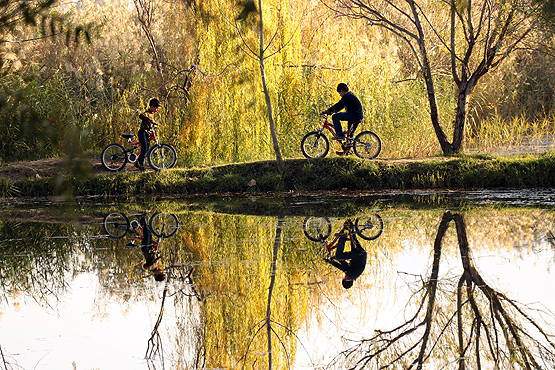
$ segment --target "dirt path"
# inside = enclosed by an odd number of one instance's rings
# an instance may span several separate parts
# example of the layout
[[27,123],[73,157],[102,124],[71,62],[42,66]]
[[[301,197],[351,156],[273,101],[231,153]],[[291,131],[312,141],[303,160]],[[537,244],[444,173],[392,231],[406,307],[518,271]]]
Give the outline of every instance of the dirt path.
[[[69,172],[68,171],[69,167],[67,161],[62,158],[52,158],[48,159],[45,159],[33,161],[21,161],[8,163],[0,166],[0,177],[9,179],[13,181],[18,181],[27,178],[46,178]],[[88,161],[92,170],[93,174],[102,173],[107,173],[107,172],[102,165],[99,158],[87,158]],[[133,166],[128,164],[123,171],[139,171]]]
[[[33,161],[25,161],[11,162],[0,166],[0,178],[7,178],[13,181],[19,181],[28,178],[47,178],[61,174],[68,173],[68,164],[65,158],[52,158]],[[391,164],[395,164],[412,163],[435,160],[440,161],[449,160],[449,157],[427,157],[425,158],[393,159],[376,159],[375,161]],[[109,173],[102,165],[99,158],[93,157],[89,157],[86,159],[89,163],[93,174]],[[122,171],[125,172],[139,172],[133,165],[127,164]],[[148,166],[146,171],[152,171]]]

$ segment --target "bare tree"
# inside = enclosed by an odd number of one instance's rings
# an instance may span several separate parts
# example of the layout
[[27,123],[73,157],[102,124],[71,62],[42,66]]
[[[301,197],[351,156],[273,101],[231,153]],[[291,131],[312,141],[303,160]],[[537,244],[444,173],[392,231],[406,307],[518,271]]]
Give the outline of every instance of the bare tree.
[[[160,59],[158,47],[155,41],[152,29],[152,25],[154,14],[154,0],[133,0],[136,9],[139,22],[144,33],[149,43],[151,54],[153,59],[153,63],[156,69],[162,86],[164,86],[165,76],[163,65]],[[165,91],[163,88],[162,94],[165,95]]]
[[[545,330],[526,308],[490,286],[481,276],[474,265],[466,233],[466,224],[462,215],[446,212],[442,217],[434,244],[434,255],[430,275],[412,298],[417,302],[413,315],[399,326],[390,330],[379,330],[369,339],[360,341],[342,355],[355,361],[353,368],[388,368],[421,369],[427,364],[440,368],[450,362],[456,363],[459,369],[510,368],[515,365],[523,369],[553,368],[555,364],[555,346],[552,340],[554,335]],[[455,284],[450,284],[451,279],[440,280],[439,273],[443,240],[451,221],[455,222],[463,272]]]
[[[277,164],[279,172],[283,172],[284,166],[283,161],[275,128],[275,124],[270,94],[266,80],[265,65],[265,60],[281,50],[283,46],[278,47],[276,51],[270,52],[269,48],[273,45],[280,30],[279,22],[269,42],[266,45],[264,37],[265,30],[264,25],[263,4],[263,0],[258,0],[258,48],[250,45],[238,22],[246,19],[250,13],[256,12],[256,7],[253,0],[248,0],[243,5],[243,9],[232,24],[235,30],[240,37],[243,43],[245,53],[249,56],[257,61],[259,65],[261,75],[261,79],[267,108],[271,136]],[[281,21],[281,16],[278,9],[278,16]]]
[[[362,19],[371,26],[381,27],[394,35],[408,46],[419,70],[425,81],[430,109],[430,118],[443,153],[449,155],[460,152],[463,148],[470,96],[481,77],[501,63],[529,37],[537,24],[538,16],[541,10],[541,1],[527,0],[521,1],[457,0],[427,1],[405,0],[337,0],[336,3],[327,2],[339,14],[356,19]],[[454,138],[449,142],[444,124],[440,120],[435,83],[435,78],[445,73],[444,69],[450,69],[451,77],[457,91],[452,132]],[[433,60],[434,55],[449,61],[449,65],[442,65]]]

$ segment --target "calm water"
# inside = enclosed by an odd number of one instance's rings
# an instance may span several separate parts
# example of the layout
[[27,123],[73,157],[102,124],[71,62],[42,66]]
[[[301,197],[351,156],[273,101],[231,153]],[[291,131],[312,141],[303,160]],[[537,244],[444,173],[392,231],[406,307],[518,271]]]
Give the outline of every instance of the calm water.
[[[265,199],[243,199],[235,209],[251,209],[250,214],[228,213],[235,200],[125,203],[116,204],[90,200],[71,205],[48,203],[4,204],[0,232],[0,327],[1,369],[120,369],[275,368],[313,369],[376,368],[384,366],[458,369],[460,358],[470,367],[499,368],[553,367],[555,351],[550,335],[555,334],[555,239],[554,189],[498,192],[380,194],[369,199],[296,199],[278,211]],[[351,264],[366,262],[361,274],[349,289],[344,288],[337,254],[344,242],[343,254],[353,250]]]

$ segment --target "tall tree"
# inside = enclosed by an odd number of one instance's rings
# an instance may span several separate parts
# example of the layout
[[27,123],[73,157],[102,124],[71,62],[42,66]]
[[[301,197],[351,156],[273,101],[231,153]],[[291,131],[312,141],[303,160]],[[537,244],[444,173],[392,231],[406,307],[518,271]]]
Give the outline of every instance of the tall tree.
[[[514,1],[464,0],[444,0],[440,2],[420,0],[337,0],[337,2],[327,4],[339,14],[356,19],[362,19],[372,26],[381,27],[394,35],[408,46],[418,69],[425,82],[429,102],[431,122],[444,155],[458,154],[463,148],[470,96],[479,81],[486,73],[500,64],[530,36],[538,21],[542,6],[541,2],[533,0]],[[448,69],[457,92],[452,130],[453,135],[451,143],[447,136],[445,124],[441,122],[437,104],[436,77],[444,74]],[[441,64],[441,59],[449,62]]]
[[[261,81],[264,93],[273,147],[275,154],[279,172],[282,172],[284,168],[283,160],[275,128],[275,122],[272,107],[271,97],[266,78],[265,67],[265,60],[278,52],[282,47],[278,47],[277,51],[269,52],[269,48],[273,45],[279,30],[279,24],[270,40],[267,44],[265,43],[264,32],[265,34],[264,23],[263,0],[258,0],[258,48],[248,43],[246,36],[237,22],[246,20],[250,14],[256,12],[256,6],[253,0],[249,0],[244,3],[241,11],[235,19],[234,28],[240,36],[244,46],[243,50],[252,58],[258,62],[260,70]],[[278,17],[280,17],[279,10],[278,11]]]

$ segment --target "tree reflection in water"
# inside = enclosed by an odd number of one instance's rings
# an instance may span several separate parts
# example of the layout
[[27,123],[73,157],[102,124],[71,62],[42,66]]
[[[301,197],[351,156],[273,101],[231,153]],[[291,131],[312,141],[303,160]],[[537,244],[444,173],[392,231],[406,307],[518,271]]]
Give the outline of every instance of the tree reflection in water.
[[[446,212],[443,216],[435,239],[433,261],[429,278],[423,282],[422,287],[412,295],[411,299],[417,302],[414,315],[400,325],[390,330],[377,330],[371,338],[360,341],[342,354],[355,365],[351,368],[388,368],[421,369],[425,366],[440,368],[454,364],[460,369],[507,368],[542,369],[555,367],[555,346],[552,340],[553,336],[542,327],[541,319],[532,317],[532,308],[519,304],[494,288],[485,281],[474,265],[467,237],[464,215]],[[458,279],[440,279],[439,274],[443,240],[452,220],[455,224],[462,268],[462,273]],[[540,315],[553,315],[549,313],[534,311]]]

